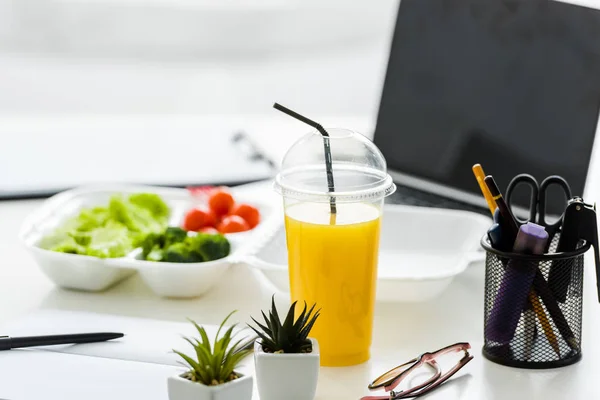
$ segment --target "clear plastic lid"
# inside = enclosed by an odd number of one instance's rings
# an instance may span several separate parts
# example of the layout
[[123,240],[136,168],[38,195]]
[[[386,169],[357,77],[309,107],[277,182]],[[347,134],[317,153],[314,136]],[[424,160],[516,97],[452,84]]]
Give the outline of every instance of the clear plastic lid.
[[296,142],[288,151],[283,159],[281,169],[275,180],[275,190],[283,196],[300,200],[328,202],[333,196],[337,202],[354,202],[366,200],[376,200],[392,194],[396,188],[391,177],[387,172],[385,159],[379,150],[369,139],[354,131],[343,129],[326,129],[330,136],[329,140],[331,153],[334,187],[334,192],[329,192],[326,170],[324,142],[324,137],[316,130],[305,135]]

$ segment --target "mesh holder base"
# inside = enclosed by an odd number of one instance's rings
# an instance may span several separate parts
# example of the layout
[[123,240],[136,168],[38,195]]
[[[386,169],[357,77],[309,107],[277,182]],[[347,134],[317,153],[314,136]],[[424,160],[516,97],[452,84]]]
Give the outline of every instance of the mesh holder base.
[[[582,318],[584,253],[590,248],[590,244],[582,241],[576,251],[538,255],[532,255],[503,252],[492,248],[488,239],[485,235],[480,242],[486,253],[485,291],[484,308],[484,344],[482,352],[485,358],[496,363],[513,367],[536,369],[554,368],[573,364],[581,359],[581,334]],[[559,233],[552,240],[550,250],[555,249],[558,242]]]

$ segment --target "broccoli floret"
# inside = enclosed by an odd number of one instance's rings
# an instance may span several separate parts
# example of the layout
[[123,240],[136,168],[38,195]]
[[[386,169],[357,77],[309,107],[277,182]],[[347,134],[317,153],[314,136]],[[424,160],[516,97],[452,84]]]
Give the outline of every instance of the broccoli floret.
[[210,261],[226,257],[230,252],[230,243],[225,237],[219,234],[214,235],[208,234],[199,234],[190,238],[187,231],[177,227],[169,227],[162,233],[152,233],[147,235],[142,243],[143,252],[142,253],[143,258],[150,261],[160,261],[180,263],[186,263]]
[[186,242],[174,243],[165,250],[163,261],[169,262],[182,263],[187,263],[200,262],[204,261],[201,255],[190,248]]
[[223,258],[229,255],[231,250],[230,242],[228,241],[226,237],[220,234],[198,234],[197,236],[189,238],[191,248],[196,252],[201,255],[205,262]]
[[168,247],[173,244],[183,242],[187,237],[187,231],[184,230],[178,227],[168,227],[164,233],[164,247]]
[[155,246],[155,247],[151,249],[147,255],[145,257],[146,260],[150,261],[159,262],[163,260],[165,255],[164,256],[164,252],[159,246]]
[[148,259],[149,253],[157,246],[160,250],[165,244],[165,238],[164,234],[154,233],[149,233],[144,239],[141,244],[142,248],[142,255],[144,259]]

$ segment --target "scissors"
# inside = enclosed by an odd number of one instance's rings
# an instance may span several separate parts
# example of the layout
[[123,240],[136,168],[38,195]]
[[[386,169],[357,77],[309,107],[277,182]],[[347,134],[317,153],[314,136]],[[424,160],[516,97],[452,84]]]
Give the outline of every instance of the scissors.
[[548,176],[539,185],[535,178],[528,174],[519,174],[511,180],[507,188],[506,195],[506,202],[512,210],[511,198],[515,188],[520,184],[526,184],[531,188],[531,192],[529,210],[529,218],[525,220],[520,219],[515,215],[516,222],[523,224],[529,222],[533,222],[544,227],[548,233],[550,239],[559,231],[563,218],[564,212],[556,222],[550,224],[546,220],[546,203],[548,187],[552,185],[558,185],[566,196],[565,201],[565,206],[567,205],[567,201],[572,198],[571,188],[565,179],[557,175]]

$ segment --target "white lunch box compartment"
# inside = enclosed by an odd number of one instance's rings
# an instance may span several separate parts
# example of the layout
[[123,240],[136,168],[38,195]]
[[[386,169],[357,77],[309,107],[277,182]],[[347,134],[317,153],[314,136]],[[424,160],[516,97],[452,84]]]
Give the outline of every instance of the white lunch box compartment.
[[252,251],[273,216],[275,208],[270,204],[268,196],[252,197],[252,191],[245,192],[236,188],[230,188],[237,201],[252,204],[258,207],[261,213],[261,223],[251,231],[226,235],[231,244],[231,254],[223,259],[200,263],[182,263],[152,262],[138,259],[141,250],[137,249],[125,257],[104,259],[82,255],[60,253],[42,249],[38,245],[42,238],[51,233],[67,219],[76,215],[83,208],[108,204],[110,197],[115,194],[128,194],[145,192],[159,194],[171,209],[169,226],[180,226],[186,211],[194,205],[202,202],[184,189],[180,189],[144,186],[108,185],[84,187],[62,192],[48,199],[26,219],[22,226],[19,236],[45,274],[57,285],[65,288],[89,291],[102,291],[130,276],[137,271],[148,286],[158,295],[168,297],[194,297],[202,295],[216,284],[230,266],[244,255]]
[[[479,240],[491,223],[490,219],[482,215],[464,211],[395,205],[384,205],[380,243],[377,289],[377,300],[391,302],[416,302],[429,300],[441,294],[455,276],[464,271],[470,263],[484,258],[484,253],[479,248]],[[248,259],[249,264],[260,270],[277,289],[284,292],[289,292],[285,230],[282,223],[266,243]]]

